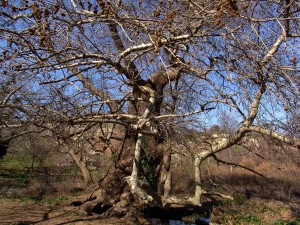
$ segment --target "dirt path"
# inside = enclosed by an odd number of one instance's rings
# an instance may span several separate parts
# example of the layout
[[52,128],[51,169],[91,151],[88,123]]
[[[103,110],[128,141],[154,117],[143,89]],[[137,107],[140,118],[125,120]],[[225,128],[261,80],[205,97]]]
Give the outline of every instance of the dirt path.
[[41,205],[31,202],[23,202],[16,200],[0,199],[0,224],[3,225],[22,224],[55,225],[71,224],[82,225],[111,225],[109,224],[116,225],[123,224],[121,225],[134,224],[130,221],[125,221],[124,219],[112,218],[102,218],[96,215],[94,216],[87,216],[81,211],[77,207],[58,205]]

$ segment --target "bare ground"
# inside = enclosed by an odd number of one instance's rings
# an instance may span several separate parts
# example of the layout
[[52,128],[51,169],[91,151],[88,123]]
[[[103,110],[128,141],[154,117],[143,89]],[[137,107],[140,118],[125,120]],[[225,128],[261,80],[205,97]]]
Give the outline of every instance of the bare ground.
[[126,220],[126,218],[104,218],[98,215],[91,216],[87,216],[81,211],[77,207],[62,205],[43,205],[37,204],[33,202],[23,202],[18,200],[4,199],[0,199],[0,224],[3,225],[22,224],[55,225],[71,224],[82,225],[95,225],[93,224],[102,225],[111,225],[109,224],[117,225],[121,224],[126,225],[132,224],[135,222]]
[[[131,225],[142,224],[140,225],[153,224],[143,218],[134,219],[126,217],[121,218],[113,217],[105,217],[98,215],[87,216],[85,212],[79,209],[79,207],[69,206],[67,202],[57,204],[45,205],[30,201],[25,202],[20,200],[6,199],[0,199],[0,225],[27,225],[31,224],[46,225],[62,225],[66,224],[87,225]],[[300,209],[298,203],[290,203],[274,200],[265,200],[254,198],[241,204],[237,201],[230,202],[226,205],[217,205],[212,207],[210,216],[213,222],[217,222],[217,224],[223,224],[225,216],[226,218],[226,224],[233,224],[236,219],[235,217],[239,215],[245,215],[253,213],[262,219],[263,224],[273,224],[277,221],[281,220],[290,221],[297,219],[300,215]],[[251,220],[249,223],[241,223],[243,224],[253,224]]]

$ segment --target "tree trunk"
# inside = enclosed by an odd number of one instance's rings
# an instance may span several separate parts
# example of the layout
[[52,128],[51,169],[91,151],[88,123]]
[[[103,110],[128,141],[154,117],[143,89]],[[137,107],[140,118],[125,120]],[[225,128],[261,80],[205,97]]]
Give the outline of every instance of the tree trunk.
[[94,182],[90,173],[90,172],[87,167],[85,162],[83,160],[81,155],[75,152],[75,150],[71,147],[67,147],[68,152],[71,156],[80,170],[82,174],[84,180],[84,184],[85,188],[89,187],[90,185],[94,183]]
[[163,154],[162,162],[161,163],[161,167],[159,172],[160,174],[158,182],[158,193],[159,195],[163,195],[165,197],[169,196],[171,191],[171,176],[170,169],[171,157],[171,153],[169,144],[166,145],[168,146],[164,146],[162,150]]
[[[98,194],[92,194],[92,201],[85,202],[82,206],[83,209],[88,212],[99,212],[98,209],[103,209],[105,205],[115,206],[111,213],[120,212],[120,206],[124,206],[146,204],[157,204],[161,205],[160,197],[157,195],[159,174],[161,170],[164,152],[158,147],[162,141],[162,137],[149,136],[143,135],[138,132],[133,132],[129,130],[126,130],[123,146],[114,165],[111,168],[106,177],[99,182]],[[150,100],[145,102],[130,102],[128,110],[129,114],[137,115],[146,120],[151,114],[159,115],[160,108],[159,104],[154,105],[155,101],[154,97],[148,96],[140,90],[134,89],[133,97],[140,98],[142,97]],[[141,128],[144,129],[149,129],[148,125]]]

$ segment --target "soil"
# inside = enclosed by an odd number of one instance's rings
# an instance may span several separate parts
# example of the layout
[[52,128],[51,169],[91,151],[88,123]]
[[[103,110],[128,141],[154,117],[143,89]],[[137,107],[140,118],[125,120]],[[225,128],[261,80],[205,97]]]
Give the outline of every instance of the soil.
[[26,225],[30,224],[47,225],[61,225],[65,224],[88,225],[111,225],[109,224],[117,225],[121,224],[126,225],[134,224],[134,221],[129,221],[124,218],[104,218],[98,215],[88,216],[82,211],[78,207],[70,206],[65,205],[67,204],[46,205],[42,205],[32,202],[28,201],[24,202],[18,200],[4,199],[0,199],[0,206],[1,204],[0,213],[0,224],[3,225]]
[[[139,224],[144,225],[155,224],[157,223],[151,223],[143,218],[134,219],[129,217],[117,218],[119,217],[104,217],[100,215],[93,215],[89,216],[82,210],[78,207],[74,206],[70,206],[69,202],[64,202],[46,205],[31,201],[23,201],[15,199],[2,198],[0,201],[0,225],[27,225],[31,224],[44,225],[62,225],[66,224],[87,225],[134,225]],[[280,220],[289,221],[296,220],[300,222],[300,209],[298,203],[290,203],[273,200],[265,200],[253,198],[243,203],[237,201],[230,202],[225,205],[205,205],[206,209],[211,207],[211,219],[219,224],[223,224],[221,219],[228,218],[228,224],[234,224],[235,217],[239,215],[253,215],[257,215],[261,218],[263,222],[268,221],[270,225]],[[249,222],[241,224],[254,224]],[[157,214],[154,209],[153,213]],[[236,216],[237,212],[241,212]]]

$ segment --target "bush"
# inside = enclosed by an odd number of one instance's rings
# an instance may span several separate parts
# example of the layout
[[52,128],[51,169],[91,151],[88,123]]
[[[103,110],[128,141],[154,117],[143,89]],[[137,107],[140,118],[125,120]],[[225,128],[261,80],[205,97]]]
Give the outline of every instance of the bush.
[[236,220],[235,218],[235,223],[233,224],[242,224],[240,225],[246,224],[250,224],[257,225],[262,224],[261,218],[258,216],[254,214],[249,214],[245,215],[241,215],[237,216]]

